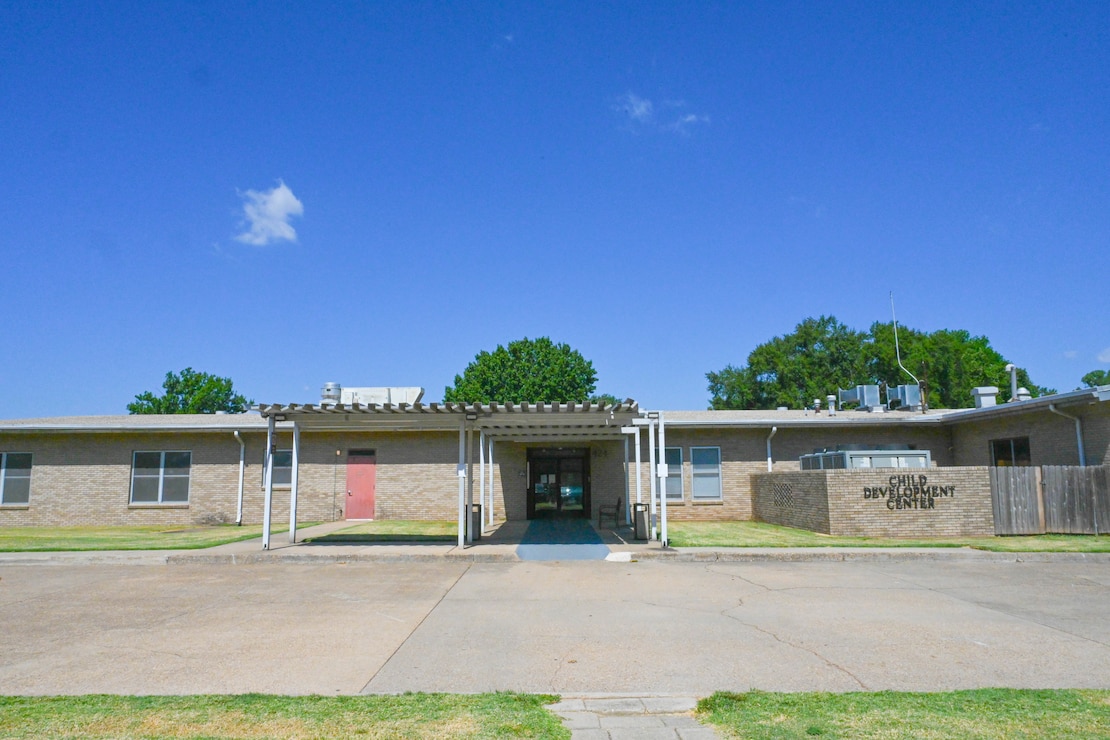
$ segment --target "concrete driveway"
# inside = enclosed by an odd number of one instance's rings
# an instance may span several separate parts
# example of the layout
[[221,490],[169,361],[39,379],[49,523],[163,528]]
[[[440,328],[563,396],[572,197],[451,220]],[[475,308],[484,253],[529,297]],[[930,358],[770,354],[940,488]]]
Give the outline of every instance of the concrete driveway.
[[472,563],[446,562],[223,565],[2,565],[0,577],[0,694],[369,693],[415,690],[469,692],[503,689],[571,694],[704,695],[716,690],[936,690],[978,687],[1110,687],[1110,567],[1104,562],[763,562],[759,563],[569,562]]

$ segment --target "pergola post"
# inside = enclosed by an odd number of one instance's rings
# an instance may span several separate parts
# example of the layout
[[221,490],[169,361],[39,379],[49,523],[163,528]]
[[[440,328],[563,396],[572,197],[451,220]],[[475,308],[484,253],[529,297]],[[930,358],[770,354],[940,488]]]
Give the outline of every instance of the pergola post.
[[489,462],[489,485],[488,489],[489,493],[488,501],[487,518],[488,525],[492,527],[494,523],[494,438],[488,438],[489,448],[488,458]]
[[655,422],[653,418],[649,423],[648,429],[649,433],[649,486],[650,506],[651,532],[651,539],[657,539],[657,469],[656,454],[657,448],[655,434]]
[[457,544],[460,549],[465,548],[466,542],[465,516],[466,506],[466,479],[467,475],[466,464],[466,422],[465,418],[460,421],[457,474],[458,480],[458,535]]
[[275,428],[275,416],[269,415],[267,423],[267,438],[264,469],[265,492],[264,499],[263,524],[263,549],[268,551],[270,544],[272,489],[272,476]]
[[[479,503],[484,506],[486,502],[486,458],[487,454],[485,430],[479,430]],[[480,520],[485,521],[483,516]]]
[[660,515],[661,525],[660,542],[663,547],[668,547],[666,482],[669,472],[666,461],[665,430],[664,415],[660,412],[658,417],[659,425],[659,446],[662,459],[659,464]]
[[639,428],[637,428],[635,435],[634,451],[635,455],[636,483],[636,503],[642,503],[641,456],[641,437]]
[[623,439],[624,455],[624,505],[626,517],[626,525],[631,524],[631,507],[629,499],[630,497],[629,472],[629,442],[627,434]]
[[473,517],[471,513],[473,506],[473,474],[472,467],[473,429],[468,427],[466,437],[466,471],[467,483],[466,522],[466,544],[472,544],[474,540],[473,523]]
[[295,421],[293,425],[292,467],[291,474],[290,507],[289,542],[295,545],[296,541],[297,510],[298,498],[299,464],[300,432],[300,425]]

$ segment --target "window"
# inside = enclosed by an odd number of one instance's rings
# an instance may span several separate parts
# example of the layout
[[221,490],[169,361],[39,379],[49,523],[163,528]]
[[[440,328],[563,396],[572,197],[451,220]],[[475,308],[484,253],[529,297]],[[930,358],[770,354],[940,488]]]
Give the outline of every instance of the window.
[[994,440],[990,441],[991,461],[992,466],[1029,466],[1031,462],[1030,446],[1028,437]]
[[718,500],[722,499],[720,452],[720,447],[691,447],[692,479],[692,499],[697,500]]
[[676,448],[666,448],[666,454],[665,461],[668,467],[668,475],[665,484],[666,496],[668,500],[675,500],[679,501],[683,500],[684,496],[682,469],[682,448],[674,447]]
[[272,482],[274,487],[291,487],[292,483],[292,450],[278,450],[274,452],[273,465],[273,477]]
[[131,504],[171,504],[188,503],[191,463],[191,451],[162,451],[160,452],[134,452],[132,477]]
[[0,505],[25,505],[29,503],[30,482],[32,463],[32,453],[0,453]]

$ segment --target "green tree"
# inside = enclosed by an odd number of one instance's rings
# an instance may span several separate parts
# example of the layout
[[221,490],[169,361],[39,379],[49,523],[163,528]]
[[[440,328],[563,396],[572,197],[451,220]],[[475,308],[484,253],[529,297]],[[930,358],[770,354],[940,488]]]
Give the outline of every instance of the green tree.
[[444,401],[468,403],[557,403],[584,402],[590,398],[596,387],[596,373],[591,362],[567,344],[555,344],[548,336],[532,340],[526,338],[509,343],[507,347],[499,345],[493,352],[482,351],[475,358],[444,392]]
[[784,406],[802,408],[840,387],[848,387],[860,383],[867,373],[865,359],[861,349],[867,338],[865,334],[850,329],[830,315],[817,318],[807,318],[796,326],[793,332],[761,344],[749,354],[746,366],[740,368],[730,365],[718,373],[707,373],[711,398],[711,408],[769,409]]
[[1110,371],[1100,369],[1092,371],[1084,375],[1081,379],[1086,387],[1093,387],[1106,385],[1110,385]]
[[[855,332],[831,317],[807,318],[792,333],[761,344],[749,355],[746,367],[728,366],[723,371],[707,373],[711,409],[769,409],[781,405],[799,409],[839,389],[861,384],[900,385],[914,382],[898,365],[892,322],[875,322],[868,332]],[[926,405],[935,408],[960,408],[972,406],[971,388],[990,384],[999,387],[1002,401],[1010,398],[1010,385],[1006,359],[990,346],[989,339],[961,330],[939,330],[929,334],[899,325],[898,336],[902,365],[922,383]],[[1055,392],[1032,383],[1025,369],[1018,368],[1018,383],[1037,396]]]
[[[933,408],[962,408],[972,405],[971,389],[978,386],[995,386],[1000,389],[999,398],[1004,402],[1011,398],[1010,374],[1004,369],[1009,362],[990,345],[986,336],[973,336],[966,330],[938,330],[929,334],[899,326],[898,336],[903,366],[924,385],[926,404]],[[898,367],[895,352],[893,326],[892,322],[877,322],[871,325],[868,362],[871,382],[887,385],[912,384],[912,380]],[[1025,369],[1017,368],[1018,386],[1027,388],[1035,396],[1045,395],[1055,391],[1034,384]]]
[[617,405],[623,403],[625,399],[622,399],[612,394],[606,393],[591,395],[588,400],[592,403],[599,404]]
[[127,405],[130,414],[209,414],[221,411],[232,413],[242,412],[254,402],[234,392],[231,379],[195,371],[191,368],[186,368],[179,374],[168,372],[163,383],[164,394],[157,396],[148,391],[137,395],[134,402]]

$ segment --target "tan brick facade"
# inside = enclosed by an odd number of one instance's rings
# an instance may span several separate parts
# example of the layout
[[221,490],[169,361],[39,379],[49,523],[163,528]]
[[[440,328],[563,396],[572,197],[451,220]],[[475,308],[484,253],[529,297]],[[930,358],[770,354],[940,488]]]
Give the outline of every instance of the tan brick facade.
[[[971,420],[953,426],[953,444],[957,452],[954,465],[990,465],[990,441],[1009,438],[1028,437],[1033,465],[1079,465],[1078,443],[1074,421],[1047,410],[1036,412],[977,421]],[[1069,406],[1063,409],[1067,414],[1081,419],[1087,465],[1110,465],[1110,404],[1099,403],[1085,406]]]
[[[981,501],[965,512],[963,495],[955,504],[938,498],[934,505],[956,513],[951,521],[931,510],[914,513],[883,509],[858,495],[855,475],[883,475],[875,471],[856,471],[815,478],[798,470],[800,455],[845,444],[872,446],[898,444],[930,450],[934,466],[926,476],[973,476],[954,484],[961,492],[987,490],[978,470],[989,462],[989,440],[1028,435],[1034,464],[1073,465],[1078,463],[1074,422],[1044,409],[1042,405],[1022,413],[1002,412],[921,424],[902,414],[856,423],[784,424],[771,440],[774,472],[802,476],[782,478],[800,505],[794,513],[773,510],[774,478],[760,490],[766,471],[767,440],[772,425],[668,424],[666,446],[682,449],[682,500],[668,502],[668,517],[677,520],[761,520],[789,523],[820,531],[886,533],[906,537],[914,533],[963,534],[984,530]],[[0,431],[0,452],[30,452],[33,456],[29,505],[0,506],[0,526],[88,524],[180,525],[235,520],[240,447],[230,428],[176,428],[157,420],[161,427],[146,430]],[[302,429],[299,474],[298,522],[342,520],[347,502],[347,458],[352,449],[376,451],[375,519],[455,519],[458,511],[458,432],[325,432]],[[631,479],[625,489],[625,440],[599,440],[571,445],[588,449],[590,469],[590,517],[624,497],[626,506],[635,500],[635,477],[638,472],[645,504],[650,492],[648,434],[641,430],[641,466],[635,471],[632,438],[628,440]],[[133,452],[187,450],[193,453],[188,504],[132,505],[130,499]],[[545,445],[503,441],[494,444],[494,518],[521,520],[527,518],[528,449]],[[249,524],[263,521],[263,454],[266,436],[256,417],[239,431],[246,446],[243,521]],[[1110,464],[1110,403],[1073,403],[1065,411],[1082,418],[1088,464]],[[720,500],[694,500],[691,451],[698,446],[720,449]],[[290,493],[288,486],[274,489],[273,521],[287,523]],[[480,499],[478,433],[472,439],[473,501],[487,504]],[[278,433],[277,448],[291,449],[293,436],[287,428]]]
[[754,475],[756,518],[762,521],[808,529],[836,536],[923,537],[990,536],[995,534],[989,474],[987,467],[949,467],[924,470],[891,469],[803,471]]

